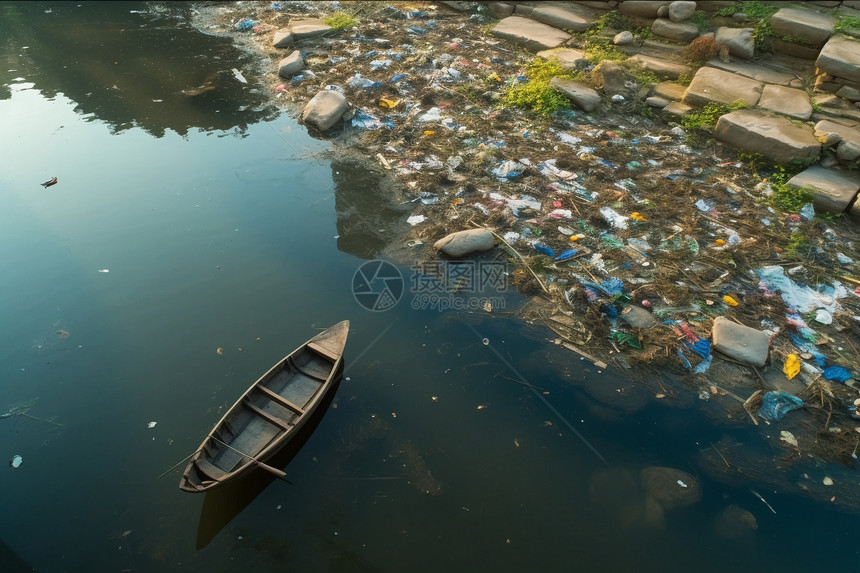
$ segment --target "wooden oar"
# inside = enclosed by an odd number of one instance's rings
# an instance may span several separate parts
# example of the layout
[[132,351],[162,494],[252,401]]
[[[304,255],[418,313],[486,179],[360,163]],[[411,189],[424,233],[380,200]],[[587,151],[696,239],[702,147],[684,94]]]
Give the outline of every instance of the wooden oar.
[[213,436],[211,436],[213,440],[229,448],[235,452],[249,459],[262,469],[263,469],[271,473],[277,477],[286,481],[286,473],[278,469],[266,464],[247,454],[237,449]]

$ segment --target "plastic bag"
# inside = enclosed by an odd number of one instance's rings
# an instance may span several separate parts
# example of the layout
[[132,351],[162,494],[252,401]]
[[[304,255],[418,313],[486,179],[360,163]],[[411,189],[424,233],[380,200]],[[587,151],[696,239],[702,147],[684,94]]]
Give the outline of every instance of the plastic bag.
[[759,412],[766,420],[773,422],[779,421],[790,411],[804,407],[804,402],[799,398],[791,394],[775,391],[771,391],[764,394]]
[[828,380],[834,380],[840,382],[844,382],[850,378],[852,378],[851,372],[845,368],[840,366],[830,366],[822,372],[823,377]]
[[791,354],[786,357],[785,363],[784,361],[783,371],[788,379],[790,380],[796,376],[800,371],[800,362],[798,356],[794,354]]

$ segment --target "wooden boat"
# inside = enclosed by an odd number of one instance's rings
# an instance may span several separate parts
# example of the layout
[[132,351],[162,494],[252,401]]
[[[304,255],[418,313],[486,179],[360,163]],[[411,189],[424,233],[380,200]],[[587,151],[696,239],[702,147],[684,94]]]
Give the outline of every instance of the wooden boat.
[[342,321],[317,335],[283,358],[246,390],[215,426],[191,458],[181,478],[180,489],[190,492],[206,492],[259,467],[283,478],[285,473],[264,463],[296,435],[326,394],[343,375],[343,353],[349,329],[349,321]]

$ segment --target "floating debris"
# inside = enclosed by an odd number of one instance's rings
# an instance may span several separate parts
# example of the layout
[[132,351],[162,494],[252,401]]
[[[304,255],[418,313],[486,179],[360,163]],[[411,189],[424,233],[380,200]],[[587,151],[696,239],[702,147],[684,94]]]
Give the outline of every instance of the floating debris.
[[16,455],[10,460],[9,464],[11,468],[16,469],[20,467],[23,461],[23,460],[22,456],[18,455]]

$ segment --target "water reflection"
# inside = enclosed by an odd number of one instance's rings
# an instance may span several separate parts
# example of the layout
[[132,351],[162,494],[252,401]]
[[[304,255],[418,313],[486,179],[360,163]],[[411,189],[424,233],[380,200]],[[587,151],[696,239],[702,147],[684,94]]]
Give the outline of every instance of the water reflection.
[[[205,548],[223,528],[265,490],[276,478],[272,473],[258,469],[249,475],[234,482],[229,482],[223,486],[205,494],[198,526],[196,544],[198,550]],[[324,398],[295,438],[291,440],[266,463],[277,468],[285,468],[299,452],[311,436],[329,408],[340,386],[341,379],[338,379]],[[294,485],[287,480],[280,486]],[[294,495],[301,495],[297,488]],[[285,508],[284,512],[289,512],[289,508]]]
[[414,208],[411,204],[398,202],[396,193],[383,174],[372,171],[357,160],[338,158],[331,161],[332,177],[335,187],[335,203],[338,233],[337,246],[340,251],[351,254],[362,259],[373,259],[379,256],[394,236],[402,235],[403,229],[397,227],[405,224],[405,214]]
[[6,3],[0,4],[0,35],[3,39],[0,98],[11,98],[10,83],[29,82],[49,98],[62,94],[76,103],[76,113],[106,122],[114,133],[137,127],[159,138],[170,129],[183,136],[195,128],[205,131],[231,130],[244,135],[249,125],[275,117],[277,110],[267,104],[266,94],[254,85],[253,80],[263,62],[238,48],[229,38],[205,35],[192,27],[193,5],[179,4],[165,8],[158,4],[134,3]]

